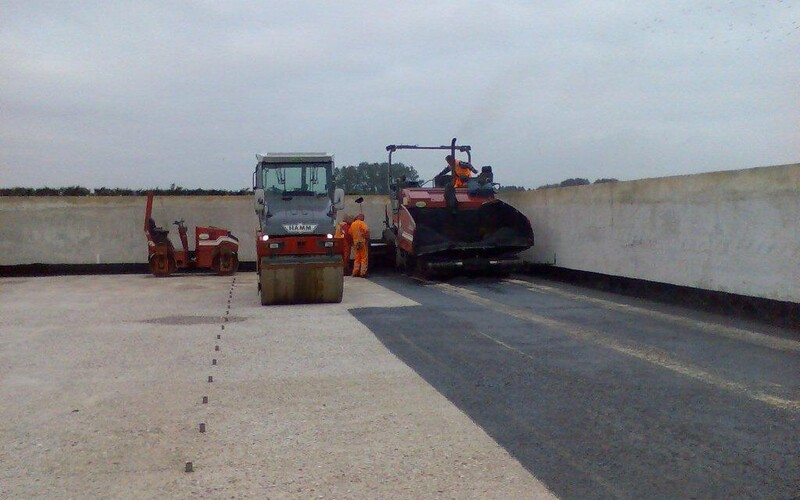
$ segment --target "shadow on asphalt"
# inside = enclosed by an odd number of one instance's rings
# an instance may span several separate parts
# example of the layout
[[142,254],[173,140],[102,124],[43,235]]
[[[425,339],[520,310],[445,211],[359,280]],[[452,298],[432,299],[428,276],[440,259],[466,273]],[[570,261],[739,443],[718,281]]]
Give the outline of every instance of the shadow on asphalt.
[[[559,497],[580,498],[792,497],[800,494],[798,415],[790,415],[601,348],[487,309],[468,304],[409,277],[383,278],[376,276],[375,281],[424,305],[415,307],[355,309],[351,311],[388,349],[461,410]],[[454,278],[450,283],[492,288],[500,282],[491,278]]]

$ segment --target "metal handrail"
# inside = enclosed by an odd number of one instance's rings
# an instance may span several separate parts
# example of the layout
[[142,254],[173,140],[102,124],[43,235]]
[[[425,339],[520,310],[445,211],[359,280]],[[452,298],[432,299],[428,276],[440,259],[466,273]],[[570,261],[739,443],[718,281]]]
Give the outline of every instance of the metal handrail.
[[468,157],[468,162],[471,163],[471,146],[467,145],[456,145],[456,138],[453,138],[450,145],[434,146],[429,146],[407,145],[403,144],[397,145],[387,145],[385,150],[389,152],[388,163],[388,188],[390,192],[393,179],[391,170],[392,164],[392,156],[395,151],[400,150],[450,150],[452,155],[455,157],[455,152],[456,150],[463,153],[466,152]]

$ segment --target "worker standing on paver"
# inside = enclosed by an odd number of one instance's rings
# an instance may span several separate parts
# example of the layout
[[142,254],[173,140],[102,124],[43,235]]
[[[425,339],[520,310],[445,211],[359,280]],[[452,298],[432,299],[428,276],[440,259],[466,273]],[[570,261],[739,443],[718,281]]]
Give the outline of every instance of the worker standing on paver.
[[471,176],[472,173],[478,174],[478,172],[470,163],[457,160],[451,155],[446,155],[446,162],[453,175],[454,187],[458,188],[465,187],[468,180]]
[[365,277],[368,270],[368,246],[370,238],[369,233],[369,229],[365,222],[363,212],[357,215],[355,220],[350,224],[349,233],[352,237],[353,247],[355,251],[355,255],[352,276],[358,276]]
[[334,237],[338,238],[342,238],[344,275],[349,273],[349,263],[352,244],[352,237],[349,232],[350,225],[353,221],[353,217],[349,215],[345,215],[342,221],[337,224]]

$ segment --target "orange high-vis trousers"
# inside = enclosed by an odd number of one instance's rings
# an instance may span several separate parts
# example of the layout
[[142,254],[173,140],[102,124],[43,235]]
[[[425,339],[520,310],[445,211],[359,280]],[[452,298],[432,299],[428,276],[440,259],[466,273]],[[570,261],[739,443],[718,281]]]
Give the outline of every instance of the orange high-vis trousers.
[[368,249],[364,241],[358,241],[354,243],[355,255],[352,276],[365,276],[368,270]]

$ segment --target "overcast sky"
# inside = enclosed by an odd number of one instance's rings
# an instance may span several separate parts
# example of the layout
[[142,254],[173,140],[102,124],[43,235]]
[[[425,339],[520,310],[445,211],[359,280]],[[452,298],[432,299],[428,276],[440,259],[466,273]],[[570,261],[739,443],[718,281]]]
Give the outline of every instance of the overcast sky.
[[[534,187],[571,177],[635,179],[800,162],[800,1],[670,1],[656,2],[476,1],[362,2],[104,1],[0,1],[0,186],[168,187],[172,182],[186,187],[249,188],[256,153],[275,151],[327,151],[335,154],[338,165],[386,161],[386,144],[440,145],[457,136],[460,143],[472,144],[476,166],[492,164],[497,182]],[[396,155],[395,160],[413,164],[426,179],[445,166],[441,154],[416,152]]]

